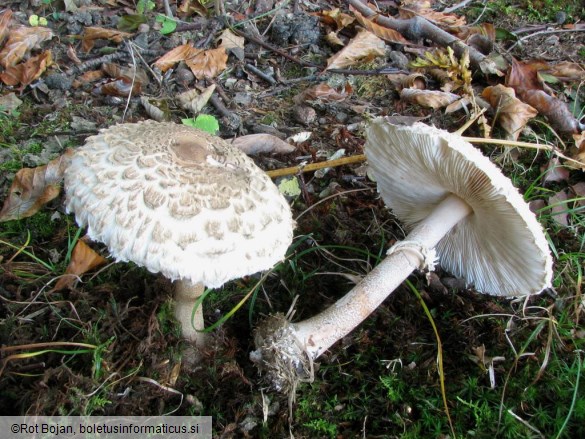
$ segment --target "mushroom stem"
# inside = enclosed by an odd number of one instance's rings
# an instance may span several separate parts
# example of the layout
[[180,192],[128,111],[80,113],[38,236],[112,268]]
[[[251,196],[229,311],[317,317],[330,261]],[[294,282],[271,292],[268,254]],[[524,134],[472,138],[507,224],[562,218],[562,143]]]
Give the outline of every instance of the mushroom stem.
[[334,304],[319,314],[299,323],[280,322],[280,328],[274,328],[275,322],[266,323],[271,329],[272,335],[259,328],[256,344],[257,349],[250,358],[261,363],[260,367],[268,368],[268,373],[276,388],[281,389],[289,388],[290,383],[282,382],[283,375],[288,375],[290,381],[290,371],[283,374],[283,362],[293,366],[297,374],[311,369],[306,365],[319,356],[332,345],[350,332],[371,314],[424,260],[424,249],[430,250],[460,221],[473,211],[466,202],[450,193],[431,213],[411,231],[402,243],[398,246],[356,286]]
[[176,282],[174,295],[175,301],[175,318],[180,322],[182,330],[182,336],[186,339],[195,343],[196,347],[203,347],[205,344],[205,333],[201,332],[204,328],[203,309],[202,303],[199,305],[193,315],[193,308],[197,299],[204,293],[204,285],[200,283],[195,284],[187,280],[179,280]]

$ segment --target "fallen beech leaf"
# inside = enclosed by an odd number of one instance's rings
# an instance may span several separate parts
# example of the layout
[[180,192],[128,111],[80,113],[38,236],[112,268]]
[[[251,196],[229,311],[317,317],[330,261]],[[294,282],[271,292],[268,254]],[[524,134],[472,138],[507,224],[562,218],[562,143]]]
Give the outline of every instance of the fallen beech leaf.
[[349,15],[344,13],[338,8],[333,8],[335,9],[318,12],[315,14],[319,17],[322,22],[332,27],[338,31],[346,27],[355,21],[355,19]]
[[196,14],[201,16],[206,17],[208,13],[207,8],[201,3],[206,3],[199,0],[183,0],[180,6],[177,10],[183,18]]
[[140,101],[148,115],[154,120],[158,122],[168,121],[170,119],[170,115],[168,113],[168,106],[166,106],[166,112],[162,110],[162,109],[155,105],[150,102],[149,98],[145,97],[146,96],[141,96]]
[[15,86],[20,84],[23,88],[28,85],[41,76],[52,63],[52,59],[51,52],[46,51],[39,55],[31,58],[26,61],[26,62],[9,67],[5,71],[0,74],[0,80],[6,84],[6,85]]
[[348,43],[349,44],[327,60],[327,68],[324,70],[344,68],[358,63],[363,61],[367,61],[379,56],[385,55],[385,42],[372,33],[366,30],[360,30],[356,36]]
[[45,165],[35,168],[24,168],[18,171],[10,188],[8,195],[0,212],[0,222],[19,219],[32,216],[44,205],[59,195],[60,191],[60,184],[63,178],[64,171],[68,164],[74,150],[67,150],[64,154]]
[[566,103],[555,97],[551,96],[542,90],[522,90],[521,92],[517,90],[519,97],[525,102],[538,110],[541,114],[545,116],[556,129],[564,133],[576,133],[581,130],[585,129],[585,124],[580,123],[572,114]]
[[91,92],[95,94],[100,94],[110,96],[126,97],[135,94],[140,94],[141,92],[142,84],[138,81],[134,81],[134,83],[130,80],[126,78],[117,78],[119,79],[109,80],[101,84],[97,85]]
[[555,156],[548,162],[545,166],[541,167],[541,172],[544,172],[543,183],[557,182],[564,181],[568,181],[569,177],[570,171],[560,163],[559,158]]
[[232,141],[232,145],[237,147],[248,155],[253,155],[261,153],[273,153],[286,154],[295,151],[295,147],[273,135],[260,133],[261,134],[254,134],[242,136],[237,138]]
[[165,72],[172,67],[177,63],[193,57],[203,50],[194,48],[191,44],[184,44],[176,47],[158,59],[153,65],[162,71],[160,72]]
[[97,253],[82,240],[78,240],[72,252],[70,261],[65,271],[64,275],[60,277],[51,291],[58,291],[65,288],[71,287],[78,277],[95,268],[107,263],[107,260]]
[[215,77],[226,69],[228,56],[224,47],[218,47],[220,48],[205,50],[200,52],[193,57],[186,59],[185,62],[197,79],[210,79]]
[[[581,170],[585,171],[585,130],[579,134],[573,134],[573,140],[574,138],[577,151],[572,158],[582,163]],[[571,164],[570,167],[574,167]]]
[[548,198],[548,204],[550,208],[550,213],[553,220],[558,224],[564,226],[569,226],[568,217],[568,207],[567,202],[568,196],[566,190],[563,190]]
[[109,29],[91,26],[84,29],[84,33],[82,39],[82,48],[85,52],[89,52],[93,47],[96,39],[104,39],[109,40],[117,44],[121,43],[123,39],[131,37],[133,34],[113,29]]
[[53,34],[49,28],[41,27],[32,27],[18,26],[10,29],[8,40],[0,53],[0,64],[6,68],[14,66],[20,62],[29,51],[39,47],[41,43],[52,38]]
[[506,134],[506,140],[517,140],[522,130],[530,119],[535,117],[538,113],[536,109],[516,98],[514,89],[498,84],[499,85],[487,87],[482,93],[482,97],[485,98],[496,111],[498,122]]
[[217,85],[213,84],[200,92],[196,89],[192,89],[182,93],[179,95],[177,97],[182,108],[191,111],[196,116],[207,103],[212,95]]
[[326,83],[321,83],[305,90],[293,98],[294,102],[299,105],[307,101],[311,101],[318,100],[324,102],[340,102],[346,99],[352,91],[351,85],[347,82],[340,92]]
[[417,4],[412,4],[407,7],[403,7],[399,8],[399,17],[402,19],[408,19],[413,17],[416,15],[423,17],[441,27],[445,27],[449,28],[456,27],[461,27],[465,25],[466,21],[465,17],[433,10],[428,2],[419,3]]
[[571,188],[574,193],[576,198],[577,198],[576,203],[577,207],[584,207],[585,205],[585,182],[580,182],[573,185],[572,184]]
[[417,104],[423,107],[437,109],[442,108],[460,99],[458,95],[451,93],[433,90],[422,90],[410,88],[406,88],[400,91],[400,99],[406,102]]
[[565,102],[547,93],[549,89],[538,76],[538,70],[536,64],[525,63],[512,59],[512,64],[508,72],[506,79],[506,85],[513,88],[521,100],[538,110],[540,114],[544,115],[557,130],[566,133],[576,133],[581,130],[585,129],[585,125],[580,123],[572,114]]
[[12,16],[13,12],[9,9],[7,9],[1,14],[0,15],[0,47],[9,32],[9,30],[8,29],[11,23]]
[[343,42],[338,35],[337,32],[331,31],[325,36],[325,40],[332,46],[344,46]]
[[234,34],[231,30],[225,29],[218,38],[219,43],[218,48],[221,47],[225,48],[227,52],[231,49],[244,49],[245,42],[245,38]]
[[350,5],[350,10],[356,17],[359,23],[366,29],[376,36],[382,39],[391,43],[397,43],[407,45],[411,45],[411,43],[406,39],[397,31],[380,25],[369,19],[365,17],[358,11],[354,7]]

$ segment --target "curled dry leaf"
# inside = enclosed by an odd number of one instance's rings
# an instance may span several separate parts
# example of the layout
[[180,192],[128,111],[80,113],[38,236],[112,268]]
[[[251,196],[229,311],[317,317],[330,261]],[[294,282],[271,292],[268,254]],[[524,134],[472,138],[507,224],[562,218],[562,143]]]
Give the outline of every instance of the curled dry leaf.
[[548,89],[539,77],[537,65],[522,62],[512,59],[512,64],[506,78],[506,85],[513,88],[520,99],[534,108],[548,119],[555,129],[565,133],[576,133],[585,129],[585,125],[582,124],[573,116],[566,103],[547,93]]
[[71,287],[77,278],[87,272],[107,263],[107,260],[92,249],[82,240],[78,240],[72,252],[70,261],[65,271],[64,275],[60,277],[51,291],[58,291],[62,289]]
[[165,72],[179,62],[193,57],[203,50],[194,48],[191,44],[185,44],[176,47],[155,61],[154,66],[160,70],[161,72]]
[[317,100],[323,102],[340,102],[346,99],[353,89],[349,83],[346,83],[339,91],[325,83],[321,83],[305,90],[293,98],[294,102],[299,105],[307,101],[312,101]]
[[348,43],[349,44],[327,60],[327,66],[326,70],[345,68],[356,64],[360,62],[367,61],[379,56],[385,55],[385,42],[372,33],[366,30],[360,30],[356,36]]
[[543,183],[557,182],[564,181],[568,181],[570,173],[568,169],[561,164],[559,158],[555,156],[548,162],[545,166],[541,167],[541,172],[544,172]]
[[260,133],[258,134],[252,134],[239,137],[233,140],[232,144],[248,155],[253,155],[261,153],[271,153],[286,154],[295,151],[295,147],[273,135],[269,134]]
[[10,188],[8,195],[0,212],[0,222],[19,219],[32,216],[44,205],[59,195],[60,191],[60,184],[63,178],[63,174],[69,163],[73,150],[67,150],[64,154],[45,165],[35,168],[24,168],[18,171]]
[[[581,170],[585,171],[585,131],[583,131],[579,134],[573,134],[573,139],[575,140],[576,152],[572,158],[582,163]],[[567,164],[571,167],[573,167],[573,164]]]
[[499,85],[487,87],[482,93],[482,97],[485,98],[496,111],[497,117],[497,121],[505,132],[507,140],[517,140],[522,130],[530,119],[534,117],[538,114],[537,110],[518,99],[513,88],[508,87],[498,84]]
[[568,217],[568,204],[567,206],[568,195],[566,189],[558,192],[554,195],[548,198],[548,205],[550,208],[550,213],[553,220],[558,224],[562,226],[569,226]]
[[228,56],[224,47],[218,47],[220,48],[205,50],[198,53],[198,54],[191,58],[186,59],[185,62],[197,79],[210,79],[215,77],[226,69]]
[[424,2],[416,1],[409,4],[402,3],[403,7],[399,7],[399,17],[403,19],[408,19],[417,15],[425,18],[440,27],[444,27],[448,28],[465,26],[466,22],[465,17],[449,13],[445,13],[433,10],[429,2]]
[[206,105],[213,93],[217,85],[213,84],[201,91],[200,93],[198,89],[192,89],[182,93],[177,96],[182,108],[191,111],[195,115],[199,114],[202,108]]
[[39,55],[34,57],[33,57],[22,63],[8,67],[5,71],[0,74],[0,80],[10,86],[15,86],[20,84],[23,88],[40,77],[52,63],[52,56],[50,51],[46,51]]
[[85,52],[89,52],[93,47],[96,39],[105,39],[113,42],[117,44],[121,43],[124,39],[132,36],[133,34],[113,29],[109,29],[98,27],[89,26],[84,29],[84,33],[82,37],[82,48]]
[[6,68],[14,66],[20,62],[30,50],[39,48],[41,43],[54,37],[51,29],[43,27],[34,27],[18,26],[9,30],[9,35],[8,40],[0,53],[0,64]]
[[451,93],[433,90],[422,90],[410,88],[406,88],[400,91],[400,99],[409,103],[413,103],[428,108],[437,109],[445,107],[461,98],[458,95]]
[[407,45],[411,45],[411,43],[406,39],[397,31],[380,25],[376,23],[372,20],[363,16],[363,15],[352,6],[350,4],[350,11],[352,11],[356,17],[359,23],[366,29],[376,36],[382,39],[391,43],[397,43]]
[[225,29],[218,38],[217,40],[219,43],[218,48],[223,47],[227,52],[231,49],[244,49],[245,42],[245,38],[234,34],[230,29]]
[[321,22],[333,28],[338,31],[348,26],[353,23],[356,19],[349,15],[344,13],[338,8],[333,8],[335,9],[318,12],[315,14],[320,18]]
[[0,46],[4,41],[4,39],[8,36],[9,30],[9,25],[10,27],[13,12],[9,9],[5,9],[0,15]]
[[167,113],[166,116],[164,111],[155,105],[151,103],[147,97],[141,96],[140,100],[142,105],[149,116],[154,120],[158,122],[162,122],[170,119]]

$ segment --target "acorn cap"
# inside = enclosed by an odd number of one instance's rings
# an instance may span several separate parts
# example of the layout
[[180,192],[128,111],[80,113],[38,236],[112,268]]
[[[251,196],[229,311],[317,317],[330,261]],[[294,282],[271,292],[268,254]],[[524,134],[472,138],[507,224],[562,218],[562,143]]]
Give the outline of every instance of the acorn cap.
[[518,191],[494,164],[477,149],[458,135],[419,123],[409,126],[392,125],[383,118],[377,118],[369,125],[365,150],[371,174],[385,203],[409,231],[429,215],[438,204],[450,194],[454,194],[466,202],[473,211],[450,230],[439,242],[435,248],[442,267],[448,271],[474,285],[478,291],[499,296],[520,296],[538,293],[551,285],[552,271],[552,258],[541,226]]
[[117,125],[100,131],[98,135],[88,138],[85,145],[77,149],[65,174],[66,212],[74,212],[79,226],[86,226],[89,237],[107,245],[113,257],[119,261],[131,261],[153,272],[159,272],[172,280],[180,279],[216,288],[230,280],[270,268],[283,258],[291,242],[294,223],[289,205],[268,176],[245,154],[222,139],[191,127],[175,124],[147,121]]

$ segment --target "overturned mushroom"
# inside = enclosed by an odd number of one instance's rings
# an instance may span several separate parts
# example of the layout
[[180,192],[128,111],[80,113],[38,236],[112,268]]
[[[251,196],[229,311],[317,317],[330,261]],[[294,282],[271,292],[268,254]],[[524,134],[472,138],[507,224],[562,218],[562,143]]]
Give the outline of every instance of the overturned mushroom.
[[175,314],[182,327],[183,336],[199,345],[204,344],[202,306],[198,307],[191,322],[193,307],[204,286],[216,288],[230,280],[267,269],[283,258],[292,238],[293,222],[289,205],[266,174],[246,155],[220,138],[181,124],[146,122],[113,126],[87,139],[86,144],[76,151],[65,173],[66,210],[74,213],[79,226],[87,226],[88,235],[93,239],[105,243],[116,261],[131,261],[175,281]]
[[432,265],[437,255],[443,268],[473,284],[478,292],[502,296],[520,296],[538,293],[550,286],[552,274],[552,260],[542,228],[517,190],[492,162],[470,144],[457,135],[418,123],[410,127],[393,125],[379,117],[369,126],[365,148],[371,173],[386,204],[410,231],[404,241],[398,243],[389,250],[387,257],[347,294],[323,312],[300,323],[291,323],[281,316],[270,317],[256,332],[256,350],[250,356],[265,371],[276,389],[290,390],[300,378],[310,376],[312,361],[358,325],[383,302],[385,298],[416,269]]

